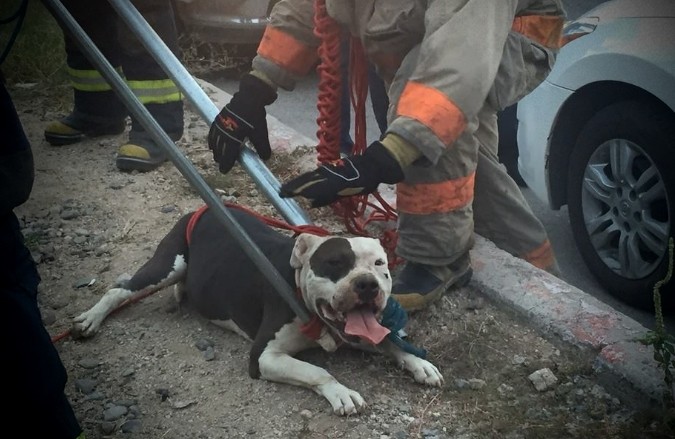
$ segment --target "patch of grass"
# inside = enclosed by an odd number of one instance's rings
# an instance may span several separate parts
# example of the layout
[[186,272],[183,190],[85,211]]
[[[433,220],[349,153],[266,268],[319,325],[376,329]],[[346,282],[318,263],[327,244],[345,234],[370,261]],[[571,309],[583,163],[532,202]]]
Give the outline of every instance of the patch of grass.
[[[2,70],[8,84],[36,84],[34,88],[49,94],[69,95],[65,65],[65,51],[62,31],[54,19],[41,2],[37,1],[29,1],[26,16],[20,31],[8,56],[2,66]],[[3,0],[0,4],[0,18],[7,18],[19,8],[21,0]],[[0,48],[4,49],[7,45],[15,28],[16,21],[0,25]]]

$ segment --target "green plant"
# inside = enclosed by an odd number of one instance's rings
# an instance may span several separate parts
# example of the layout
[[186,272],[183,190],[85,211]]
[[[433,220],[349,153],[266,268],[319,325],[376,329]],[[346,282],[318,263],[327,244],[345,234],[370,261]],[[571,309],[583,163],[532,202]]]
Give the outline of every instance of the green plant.
[[653,294],[656,321],[654,331],[650,331],[639,341],[646,346],[653,346],[654,350],[653,358],[664,372],[664,381],[667,387],[667,392],[664,403],[669,407],[675,407],[675,391],[673,387],[674,380],[673,375],[675,368],[675,337],[667,333],[664,324],[662,308],[662,299],[660,291],[661,287],[669,282],[672,276],[673,266],[673,239],[671,238],[669,242],[669,257],[668,270],[665,278],[655,284]]

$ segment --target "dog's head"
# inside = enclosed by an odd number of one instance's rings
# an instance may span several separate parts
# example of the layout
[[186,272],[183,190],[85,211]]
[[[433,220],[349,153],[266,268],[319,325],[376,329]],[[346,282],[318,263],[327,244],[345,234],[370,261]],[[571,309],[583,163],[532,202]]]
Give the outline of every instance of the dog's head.
[[386,253],[377,239],[362,237],[321,237],[310,234],[300,234],[296,240],[290,262],[291,266],[296,269],[296,279],[306,305],[310,311],[315,313],[327,324],[347,339],[357,337],[376,344],[389,332],[378,323],[390,295],[392,282]]

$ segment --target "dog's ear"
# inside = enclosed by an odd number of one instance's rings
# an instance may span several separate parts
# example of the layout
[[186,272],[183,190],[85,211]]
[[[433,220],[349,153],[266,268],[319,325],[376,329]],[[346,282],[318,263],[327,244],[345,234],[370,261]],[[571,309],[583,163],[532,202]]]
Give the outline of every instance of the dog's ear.
[[290,261],[291,268],[299,269],[304,265],[308,256],[311,254],[311,250],[315,248],[323,239],[319,236],[307,233],[302,233],[296,238]]

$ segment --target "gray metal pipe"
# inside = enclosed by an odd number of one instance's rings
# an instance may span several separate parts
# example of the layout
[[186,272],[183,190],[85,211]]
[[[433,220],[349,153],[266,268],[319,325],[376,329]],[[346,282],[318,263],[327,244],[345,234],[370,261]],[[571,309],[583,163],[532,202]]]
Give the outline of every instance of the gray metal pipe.
[[[106,80],[131,112],[164,150],[179,171],[197,191],[216,216],[236,240],[247,255],[271,284],[288,303],[299,318],[305,323],[309,321],[309,315],[304,305],[297,300],[295,292],[256,244],[225,207],[220,199],[206,183],[190,161],[182,153],[111,65],[59,0],[44,0],[54,16],[74,37],[83,52]],[[126,2],[126,8],[131,8],[140,16],[136,10],[130,3]],[[160,41],[159,37],[152,30],[155,40]]]
[[[108,0],[118,14],[126,23],[135,35],[166,73],[172,78],[179,88],[201,115],[204,120],[210,124],[220,111],[201,88],[191,75],[142,16],[129,0]],[[254,181],[258,188],[288,222],[294,225],[302,225],[311,224],[311,220],[294,199],[290,198],[281,198],[278,194],[280,184],[251,147],[243,148],[239,161],[242,167]]]

